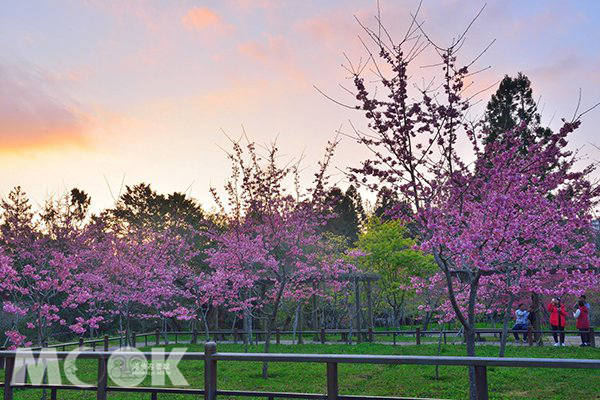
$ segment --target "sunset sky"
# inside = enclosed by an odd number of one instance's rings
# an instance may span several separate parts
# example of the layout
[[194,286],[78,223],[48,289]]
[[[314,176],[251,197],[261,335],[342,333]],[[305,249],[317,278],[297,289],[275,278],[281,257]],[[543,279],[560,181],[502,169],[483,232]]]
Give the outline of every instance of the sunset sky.
[[[122,184],[148,183],[161,192],[186,191],[210,209],[209,185],[221,187],[228,174],[228,162],[221,148],[229,145],[224,132],[237,139],[244,128],[250,138],[264,144],[277,138],[281,151],[292,159],[305,150],[308,175],[338,128],[348,129],[350,120],[361,125],[362,115],[346,110],[318,94],[313,85],[343,102],[353,100],[337,84],[348,84],[343,52],[354,62],[364,55],[358,36],[361,31],[353,16],[373,25],[377,1],[311,1],[245,0],[203,1],[4,0],[0,4],[0,193],[5,197],[13,186],[21,185],[36,204],[76,186],[90,193],[94,211],[111,205]],[[600,2],[590,1],[490,1],[471,31],[464,53],[466,58],[476,56],[493,38],[497,41],[479,61],[477,67],[493,66],[476,77],[475,91],[499,81],[506,74],[524,73],[532,79],[535,97],[541,96],[543,122],[556,128],[562,117],[572,118],[581,87],[583,109],[600,100]],[[425,0],[420,16],[433,39],[445,45],[466,26],[485,2],[449,0]],[[574,149],[582,147],[592,160],[600,160],[600,152],[592,144],[599,145],[600,108],[587,115],[571,143]],[[384,22],[394,36],[403,34],[418,1],[381,1]],[[350,139],[343,139],[333,164],[340,169],[357,164],[367,153]],[[496,87],[480,96],[483,106]],[[432,56],[423,54],[423,66]],[[414,68],[413,75],[424,73],[422,69]]]

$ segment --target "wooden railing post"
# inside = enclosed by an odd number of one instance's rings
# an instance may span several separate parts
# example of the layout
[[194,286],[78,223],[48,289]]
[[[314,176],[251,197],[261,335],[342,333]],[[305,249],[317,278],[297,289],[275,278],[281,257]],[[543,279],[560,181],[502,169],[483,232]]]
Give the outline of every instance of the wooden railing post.
[[322,328],[320,330],[320,340],[321,344],[325,344],[325,330],[326,329]]
[[474,366],[475,372],[476,396],[476,400],[488,400],[487,370],[485,366]]
[[131,344],[133,348],[136,348],[136,336],[135,332],[132,331],[131,334]]
[[15,358],[7,357],[5,360],[4,396],[4,400],[13,400],[13,392],[12,381],[15,362]]
[[109,349],[109,337],[108,335],[104,335],[104,340],[102,341],[104,341],[103,345],[104,343],[104,347],[103,349],[104,351],[108,351]]
[[97,396],[97,400],[107,400],[108,373],[107,366],[107,358],[101,357],[98,360],[98,373]]
[[415,331],[416,339],[416,344],[419,345],[421,344],[421,334],[420,329],[418,326]]
[[395,347],[396,343],[396,332],[393,332],[393,344]]
[[204,381],[204,396],[205,400],[216,400],[217,396],[217,363],[212,356],[216,353],[217,347],[216,342],[209,342],[205,344],[204,354],[205,352],[205,363],[204,368],[205,372]]
[[[2,357],[0,357],[0,370],[4,369],[5,363],[5,359]],[[0,351],[4,351],[5,349],[5,347],[0,347]]]
[[534,338],[533,332],[533,328],[530,324],[528,327],[527,338],[528,344],[530,347],[533,346]]
[[373,342],[373,330],[370,326],[368,329],[368,340],[369,342]]
[[593,328],[591,328],[590,327],[588,335],[589,333],[590,346],[592,347],[596,347],[595,333]]
[[57,390],[56,388],[52,388],[51,391],[51,397],[50,395],[51,400],[57,400]]
[[194,329],[192,332],[192,341],[191,339],[192,344],[197,344],[197,331]]
[[90,344],[92,344],[92,351],[96,351],[96,347],[97,345],[96,341],[94,341]]
[[156,346],[159,346],[160,342],[160,332],[159,328],[156,328],[155,332],[155,336]]
[[80,349],[83,348],[84,344],[84,340],[83,338],[79,338],[78,343],[78,345]]
[[148,334],[146,334],[148,333],[144,334],[144,339],[145,347],[148,347]]
[[339,391],[338,386],[338,364],[330,361],[327,365],[327,400],[337,400]]
[[281,340],[281,335],[280,330],[278,327],[276,330],[276,344],[279,345],[281,341],[280,338]]

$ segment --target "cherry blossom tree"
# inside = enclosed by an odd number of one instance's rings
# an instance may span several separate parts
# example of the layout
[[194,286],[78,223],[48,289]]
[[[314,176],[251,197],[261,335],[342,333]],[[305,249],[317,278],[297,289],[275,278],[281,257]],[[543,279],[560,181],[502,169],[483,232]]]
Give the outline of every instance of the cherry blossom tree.
[[[278,151],[275,145],[267,149],[264,157],[259,155],[254,143],[248,143],[244,149],[239,142],[233,142],[233,151],[229,155],[232,165],[232,178],[226,183],[227,208],[213,189],[215,198],[226,218],[227,231],[215,233],[212,237],[217,246],[209,251],[207,260],[212,269],[214,282],[219,284],[217,289],[232,311],[241,312],[244,316],[246,329],[250,325],[250,316],[254,315],[264,320],[266,333],[264,351],[269,352],[271,337],[282,302],[286,299],[300,304],[315,295],[325,296],[326,282],[334,281],[350,268],[347,263],[333,262],[321,256],[320,229],[326,222],[325,203],[326,170],[337,142],[330,143],[315,179],[314,187],[302,193],[299,186],[298,164],[278,166]],[[263,368],[263,376],[267,378],[267,363]]]
[[187,295],[182,281],[189,273],[189,263],[194,254],[189,243],[177,235],[172,235],[167,231],[158,233],[149,231],[140,234],[139,230],[130,235],[116,234],[106,230],[101,220],[89,227],[89,251],[84,261],[85,268],[79,277],[82,287],[94,297],[94,302],[106,311],[106,316],[116,319],[119,325],[119,330],[129,342],[131,334],[131,323],[133,319],[157,320],[162,322],[163,330],[166,334],[166,320],[182,314],[181,303]]
[[[26,195],[17,187],[9,194],[9,198],[2,201],[3,208],[1,238],[4,255],[10,258],[10,262],[3,263],[3,272],[0,276],[0,292],[4,294],[3,310],[14,316],[13,328],[6,334],[16,347],[24,342],[24,331],[35,332],[32,336],[42,345],[55,333],[51,330],[57,326],[67,326],[70,315],[69,310],[78,306],[74,299],[67,301],[71,294],[77,290],[76,276],[79,264],[79,249],[81,234],[76,221],[77,217],[66,208],[62,209],[59,203],[48,202],[40,217],[41,222],[36,222]],[[74,331],[78,330],[79,326],[74,326]],[[22,319],[25,325],[19,324]]]
[[[528,156],[524,158],[518,149],[524,147],[517,128],[505,133],[504,141],[481,147],[482,135],[479,123],[468,120],[471,98],[468,93],[471,77],[469,70],[478,57],[459,66],[457,55],[463,46],[468,29],[444,47],[433,42],[415,17],[406,34],[399,42],[394,42],[380,22],[375,30],[362,26],[374,49],[365,44],[368,53],[367,64],[349,66],[355,88],[356,109],[363,111],[368,123],[369,133],[355,129],[353,137],[372,152],[372,156],[351,171],[355,181],[376,190],[385,185],[411,204],[409,212],[399,207],[396,217],[410,223],[419,233],[420,249],[432,254],[446,283],[447,296],[454,315],[464,327],[468,355],[475,356],[475,319],[478,309],[485,310],[481,298],[483,281],[491,291],[502,287],[508,300],[504,305],[507,311],[515,295],[521,291],[539,290],[548,293],[559,291],[586,276],[598,283],[597,260],[586,236],[591,227],[591,213],[598,201],[598,188],[590,183],[589,176],[594,167],[575,170],[576,157],[567,150],[569,135],[579,126],[582,113],[565,122],[562,128],[535,144],[528,144]],[[441,80],[413,88],[410,69],[424,49],[431,49],[439,58]],[[471,399],[475,396],[475,374],[470,369]],[[559,275],[566,282],[563,286],[547,287]],[[365,77],[366,71],[374,71],[375,78]]]

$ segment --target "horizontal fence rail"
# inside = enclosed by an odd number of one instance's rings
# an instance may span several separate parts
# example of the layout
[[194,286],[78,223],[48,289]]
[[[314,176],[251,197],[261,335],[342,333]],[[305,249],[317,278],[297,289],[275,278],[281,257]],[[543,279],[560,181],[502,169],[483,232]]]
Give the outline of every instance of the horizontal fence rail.
[[[421,344],[421,339],[425,337],[437,337],[442,338],[446,344],[449,337],[463,336],[463,330],[435,330],[425,331],[418,328],[414,330],[387,330],[383,331],[370,329],[360,331],[347,329],[328,329],[295,331],[275,329],[271,332],[271,336],[275,343],[280,344],[283,335],[295,335],[295,342],[299,344],[305,343],[303,337],[312,336],[315,342],[325,343],[328,336],[341,335],[341,341],[350,344],[354,342],[375,342],[377,336],[389,336],[392,344],[397,345],[397,337],[413,336],[416,344]],[[180,343],[182,336],[189,336],[187,343],[195,344],[202,338],[215,341],[229,341],[246,343],[253,342],[257,344],[265,339],[268,332],[263,330],[254,330],[250,333],[240,330],[192,331],[178,331],[164,332],[157,330],[153,332],[139,333],[130,333],[130,339],[133,346],[143,342],[145,346],[161,344],[161,337],[164,343],[172,339],[175,344]],[[508,335],[516,333],[525,335],[527,342],[531,345],[538,341],[541,336],[557,333],[568,335],[580,335],[582,331],[568,330],[563,331],[543,330],[534,330],[530,327],[526,330],[507,330]],[[65,347],[91,345],[95,351],[98,343],[103,343],[104,350],[108,351],[108,343],[112,341],[119,341],[119,346],[123,345],[123,337],[106,337],[99,339],[80,340],[76,342],[54,344],[46,347],[66,349]],[[504,335],[502,329],[476,329],[474,333],[480,342],[486,339],[480,335],[491,334],[500,336]],[[591,347],[596,347],[596,336],[600,336],[600,332],[590,328],[589,333]]]
[[[169,393],[193,395],[203,395],[204,399],[215,400],[219,396],[260,397],[268,399],[282,398],[311,399],[404,399],[400,397],[383,397],[355,395],[343,395],[339,393],[338,364],[432,365],[473,367],[475,371],[477,399],[488,400],[487,367],[556,368],[600,369],[600,360],[581,359],[511,358],[477,357],[371,355],[252,353],[218,353],[216,343],[210,342],[205,344],[203,353],[171,352],[165,355],[187,360],[201,361],[204,365],[204,389],[151,387],[121,387],[108,385],[107,361],[114,352],[108,351],[82,351],[77,357],[84,359],[98,359],[98,381],[96,385],[84,386],[69,385],[15,384],[11,377],[16,376],[16,367],[17,351],[0,351],[0,357],[5,363],[5,382],[1,384],[5,400],[13,400],[14,388],[43,388],[50,390],[51,398],[55,399],[59,390],[91,390],[97,392],[97,400],[106,400],[109,392],[147,393],[155,400],[159,395]],[[217,384],[217,363],[230,361],[243,362],[264,362],[315,363],[324,364],[327,384],[327,393],[300,393],[232,390],[219,390]],[[46,364],[51,360],[65,359],[70,353],[63,351],[48,353],[33,350],[32,355],[38,359],[45,358]],[[139,356],[140,352],[119,351],[119,357]],[[140,353],[149,358],[156,353]]]
[[[254,330],[250,333],[238,329],[229,330],[197,331],[179,331],[163,332],[158,329],[152,332],[140,333],[131,332],[129,336],[129,343],[124,335],[110,337],[106,335],[101,338],[91,339],[85,339],[81,338],[77,341],[51,344],[46,344],[43,348],[53,348],[65,350],[70,347],[79,347],[90,346],[93,352],[100,348],[108,352],[111,343],[118,343],[118,348],[130,344],[134,347],[143,343],[144,346],[166,344],[172,339],[175,344],[181,343],[198,344],[201,338],[218,342],[229,340],[235,343],[258,343],[264,340],[268,332],[263,330]],[[370,328],[366,330],[338,329],[323,329],[317,330],[292,331],[276,329],[271,332],[272,339],[276,344],[280,344],[283,335],[295,335],[295,343],[304,344],[303,336],[312,336],[314,342],[326,343],[328,340],[327,336],[337,335],[341,336],[341,342],[349,344],[364,342],[376,342],[375,337],[380,336],[391,336],[391,343],[397,346],[397,337],[414,336],[415,344],[420,345],[424,337],[435,337],[447,344],[448,337],[455,338],[463,335],[463,330],[453,330],[423,331],[418,328],[414,330],[374,330]],[[581,335],[581,331],[567,330],[563,331],[543,330],[534,330],[530,327],[526,330],[508,330],[507,334],[522,334],[530,347],[537,343],[541,345],[542,335],[554,334],[558,333],[568,335]],[[476,341],[486,341],[484,334],[503,335],[503,329],[475,329]],[[596,336],[600,336],[600,332],[590,328],[588,332],[590,347],[596,347]],[[183,336],[189,336],[189,340],[185,341],[181,340]],[[32,347],[33,350],[38,350],[43,347]],[[2,364],[0,359],[0,369]]]

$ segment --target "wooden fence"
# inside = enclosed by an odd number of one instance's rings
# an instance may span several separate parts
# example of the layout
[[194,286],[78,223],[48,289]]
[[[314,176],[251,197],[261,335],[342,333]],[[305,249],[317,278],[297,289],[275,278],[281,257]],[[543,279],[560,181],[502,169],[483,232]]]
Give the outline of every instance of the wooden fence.
[[[385,331],[369,329],[360,331],[345,329],[323,329],[318,330],[300,331],[296,332],[290,331],[284,331],[277,329],[272,333],[276,344],[280,344],[283,335],[291,335],[296,334],[296,344],[303,344],[305,336],[312,336],[315,341],[324,345],[332,335],[341,335],[341,342],[348,344],[364,342],[375,342],[376,336],[392,336],[392,345],[397,345],[397,337],[413,337],[416,345],[422,344],[422,339],[426,336],[439,338],[446,344],[449,337],[460,335],[462,331],[456,330],[422,331],[418,328],[414,330],[403,330]],[[95,352],[99,347],[108,352],[111,343],[118,345],[113,347],[122,347],[126,345],[124,336],[105,336],[94,339],[85,339],[81,338],[77,341],[51,344],[44,344],[44,348],[55,348],[65,350],[69,348],[89,346]],[[251,340],[246,332],[235,329],[233,330],[208,331],[209,340],[217,342],[229,340],[234,343],[245,343]],[[130,339],[134,348],[142,343],[145,347],[153,345],[159,346],[164,343],[165,334],[157,329],[153,332],[141,333],[132,332]],[[206,339],[206,333],[197,331],[173,331],[166,333],[168,339],[176,344],[180,343],[197,344],[201,338]],[[518,333],[526,336],[528,345],[532,347],[535,343],[542,344],[535,337],[554,333],[556,332],[549,330],[534,331],[531,326],[525,331],[518,331],[508,330],[508,334]],[[477,341],[485,340],[482,335],[489,334],[501,336],[503,332],[501,329],[476,329]],[[252,341],[256,344],[265,338],[267,331],[252,331]],[[591,347],[596,347],[596,338],[600,333],[591,328],[589,334]],[[566,335],[579,335],[580,331],[560,331]],[[189,341],[180,341],[185,336],[189,337]],[[41,346],[31,348],[37,350],[43,348]],[[0,369],[2,364],[0,359]]]
[[[216,342],[205,343],[204,353],[169,353],[173,356],[179,357],[183,360],[196,360],[204,363],[204,389],[144,387],[121,387],[108,385],[107,361],[113,352],[101,351],[87,351],[79,354],[79,358],[98,360],[97,369],[98,380],[96,385],[83,387],[71,385],[36,385],[27,383],[15,385],[9,377],[13,376],[17,354],[15,351],[0,351],[0,358],[4,359],[6,381],[2,383],[4,400],[13,400],[15,387],[23,390],[29,388],[45,388],[50,391],[50,399],[56,399],[61,390],[88,390],[95,391],[97,400],[106,400],[110,392],[148,393],[151,399],[156,400],[161,394],[170,393],[193,395],[203,395],[204,399],[215,400],[219,396],[258,397],[269,399],[283,398],[292,399],[387,399],[399,400],[403,397],[383,397],[339,394],[338,364],[431,365],[460,366],[474,367],[478,400],[488,400],[487,367],[567,368],[600,369],[600,360],[574,359],[495,358],[487,357],[409,356],[351,355],[313,354],[226,353],[218,353]],[[230,361],[247,362],[318,363],[325,365],[326,382],[326,393],[301,393],[231,390],[219,389],[217,383],[217,363]],[[57,359],[65,359],[69,352],[56,352],[51,356]],[[123,357],[139,355],[139,353],[118,352]],[[40,357],[41,351],[33,351],[33,357]],[[152,353],[142,353],[148,358],[152,358]]]
[[[462,333],[457,330],[422,331],[418,327],[414,330],[407,330],[383,331],[370,329],[361,331],[342,329],[325,329],[304,331],[300,332],[284,331],[277,329],[272,332],[274,343],[280,344],[283,336],[296,334],[296,343],[303,344],[305,336],[312,336],[314,341],[324,344],[333,336],[341,336],[341,342],[349,344],[364,342],[375,342],[378,336],[386,336],[390,338],[392,344],[396,346],[398,337],[413,337],[415,344],[420,345],[424,337],[434,337],[442,339],[445,344],[449,337],[456,337]],[[112,337],[106,336],[95,339],[80,339],[76,342],[57,343],[43,346],[49,348],[58,348],[64,350],[70,347],[82,347],[87,344],[94,352],[98,346],[108,352],[111,342],[121,348],[125,345],[124,338],[118,336]],[[253,331],[251,339],[245,331],[235,330],[221,330],[207,332],[211,341],[230,341],[236,343],[244,343],[251,340],[257,344],[265,338],[267,331]],[[163,343],[165,334],[157,329],[153,332],[131,334],[132,345],[159,345]],[[175,343],[184,343],[181,337],[189,336],[187,343],[195,344],[202,338],[206,339],[206,333],[197,331],[174,331],[166,333],[167,337]],[[508,330],[508,334],[518,333],[527,338],[527,342],[531,346],[536,343],[535,337],[554,333],[556,332],[549,330],[534,331],[530,326],[528,330]],[[499,329],[477,329],[475,333],[478,341],[485,340],[484,335],[492,334],[501,337],[503,331]],[[591,347],[596,347],[596,338],[600,333],[591,328],[589,332]],[[579,335],[580,331],[560,331],[566,335]]]

